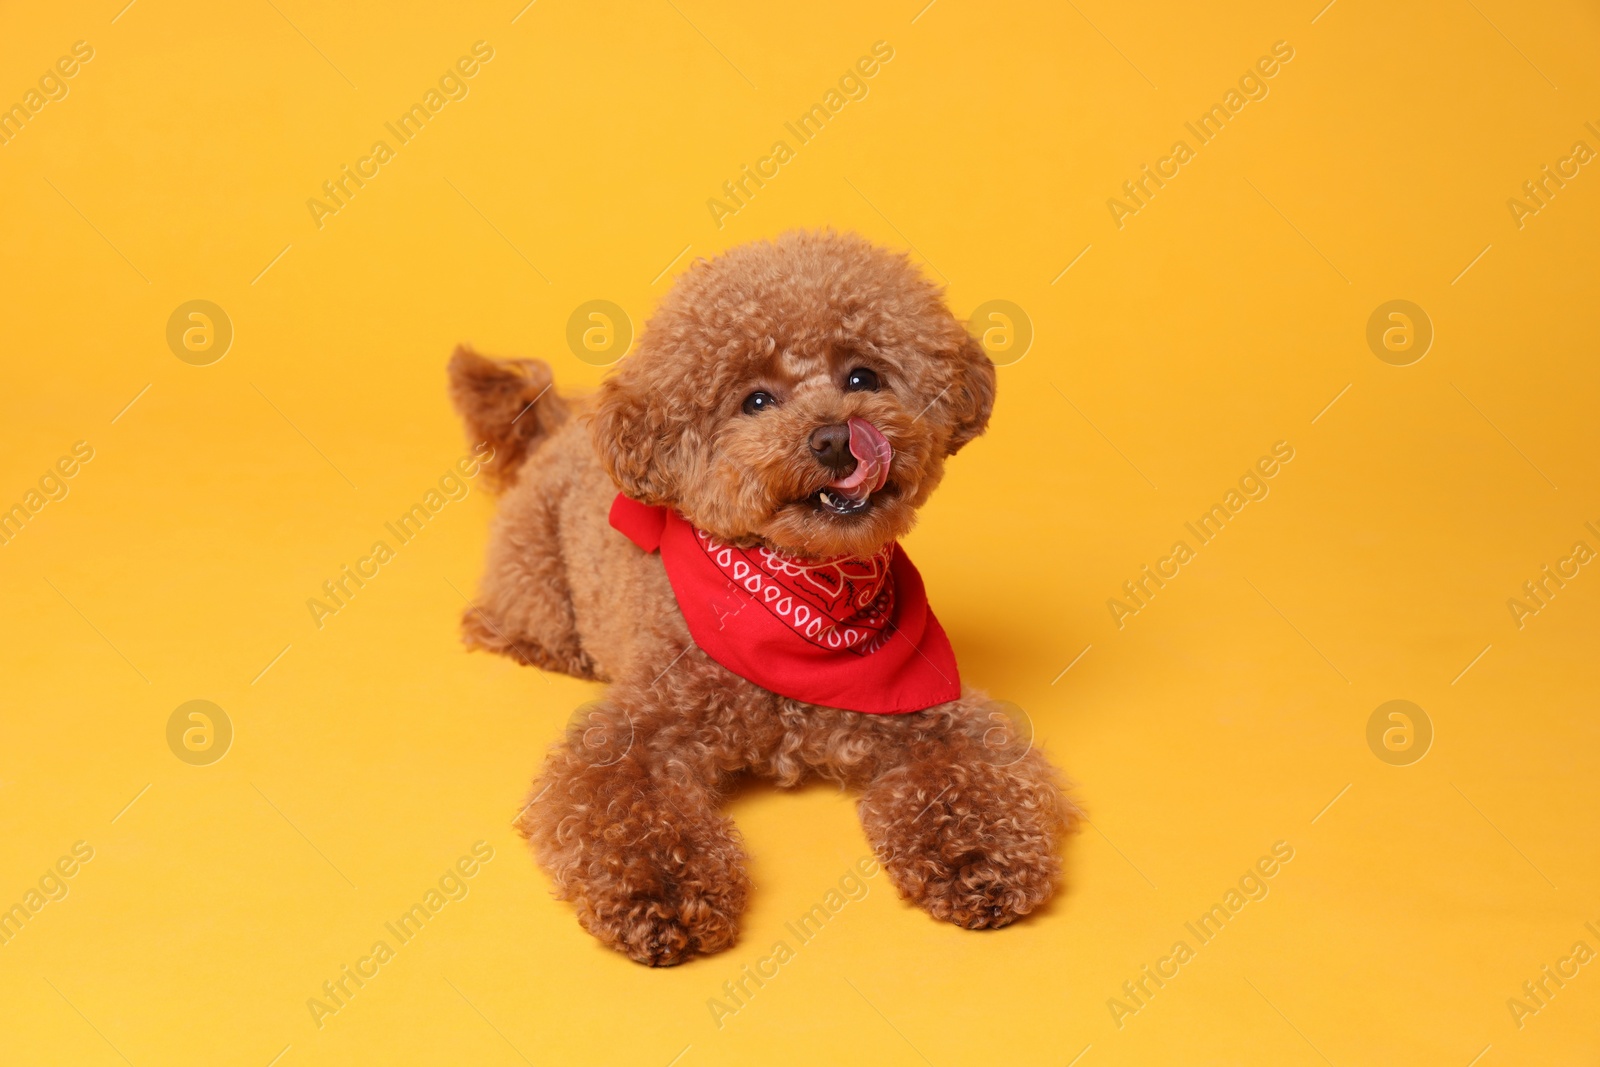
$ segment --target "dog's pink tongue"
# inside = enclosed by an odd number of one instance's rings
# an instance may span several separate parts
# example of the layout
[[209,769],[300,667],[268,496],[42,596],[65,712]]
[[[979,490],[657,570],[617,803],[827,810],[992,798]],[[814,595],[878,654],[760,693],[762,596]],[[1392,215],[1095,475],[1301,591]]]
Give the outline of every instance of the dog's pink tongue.
[[850,434],[850,450],[858,463],[849,475],[828,483],[830,487],[853,501],[865,500],[871,493],[880,490],[887,480],[893,453],[891,443],[871,422],[858,418],[850,418],[848,422]]

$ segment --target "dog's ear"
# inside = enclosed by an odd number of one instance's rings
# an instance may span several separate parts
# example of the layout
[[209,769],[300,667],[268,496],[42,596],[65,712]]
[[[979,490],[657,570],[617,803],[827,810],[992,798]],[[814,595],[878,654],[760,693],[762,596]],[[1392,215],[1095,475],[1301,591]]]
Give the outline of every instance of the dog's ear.
[[946,452],[951,455],[984,432],[991,414],[995,397],[996,378],[994,366],[979,342],[968,335],[955,357],[955,377],[943,399],[950,416],[951,431],[947,443]]
[[672,430],[665,417],[660,402],[652,403],[644,383],[634,381],[625,369],[604,380],[591,418],[593,439],[605,467],[624,494],[630,498],[652,506],[671,504],[674,482],[665,459],[672,446]]

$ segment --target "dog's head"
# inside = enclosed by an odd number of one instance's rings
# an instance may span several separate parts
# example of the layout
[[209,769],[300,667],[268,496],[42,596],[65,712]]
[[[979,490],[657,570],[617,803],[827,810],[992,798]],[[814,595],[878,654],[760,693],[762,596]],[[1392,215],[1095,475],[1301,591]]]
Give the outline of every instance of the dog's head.
[[604,382],[593,418],[594,437],[608,469],[626,495],[645,503],[672,506],[696,526],[726,541],[812,558],[868,554],[911,530],[916,512],[942,479],[945,459],[984,431],[993,404],[995,371],[983,350],[945,306],[940,290],[906,260],[854,236],[825,233],[788,233],[775,241],[745,245],[695,265],[682,276],[644,329],[637,350]]

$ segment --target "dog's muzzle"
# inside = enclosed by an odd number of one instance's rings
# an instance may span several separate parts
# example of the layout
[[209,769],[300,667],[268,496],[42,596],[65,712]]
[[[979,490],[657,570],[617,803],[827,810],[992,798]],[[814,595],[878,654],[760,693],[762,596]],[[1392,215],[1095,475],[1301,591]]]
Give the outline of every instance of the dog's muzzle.
[[847,424],[821,427],[811,435],[810,446],[819,463],[838,475],[817,495],[820,505],[833,513],[844,515],[857,513],[869,506],[871,494],[882,489],[887,480],[894,450],[885,436],[870,421],[852,417]]

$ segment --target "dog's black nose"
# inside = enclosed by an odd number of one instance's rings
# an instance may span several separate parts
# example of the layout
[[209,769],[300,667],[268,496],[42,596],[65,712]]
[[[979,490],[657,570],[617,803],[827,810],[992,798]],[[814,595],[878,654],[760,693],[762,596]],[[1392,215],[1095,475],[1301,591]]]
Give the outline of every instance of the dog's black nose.
[[810,448],[818,462],[830,470],[842,474],[847,473],[856,463],[850,448],[850,430],[846,423],[819,427],[809,437]]

